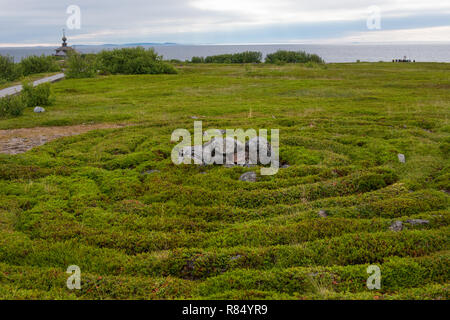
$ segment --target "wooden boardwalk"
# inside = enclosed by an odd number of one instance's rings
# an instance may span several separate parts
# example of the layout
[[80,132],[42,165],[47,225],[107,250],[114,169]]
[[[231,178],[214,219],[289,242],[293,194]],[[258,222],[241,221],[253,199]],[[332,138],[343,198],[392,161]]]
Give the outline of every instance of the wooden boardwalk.
[[[18,85],[10,87],[0,90],[0,98],[1,98],[19,93],[22,89],[22,85]],[[40,79],[33,82],[33,85],[36,86],[42,83],[49,82],[54,82],[60,80],[64,78],[64,73],[60,73],[55,75],[43,78]]]

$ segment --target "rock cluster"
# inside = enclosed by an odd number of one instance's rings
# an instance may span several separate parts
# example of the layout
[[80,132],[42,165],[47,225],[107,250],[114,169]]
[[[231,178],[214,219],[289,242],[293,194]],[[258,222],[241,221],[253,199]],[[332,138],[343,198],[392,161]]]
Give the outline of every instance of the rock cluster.
[[206,165],[220,162],[228,167],[236,165],[251,167],[249,166],[260,164],[258,156],[262,154],[267,157],[270,157],[272,153],[272,149],[270,144],[265,138],[259,137],[254,137],[244,144],[236,139],[225,137],[215,137],[201,146],[187,146],[180,149],[178,154],[180,163],[185,159],[194,160],[194,163],[199,163],[202,165]]

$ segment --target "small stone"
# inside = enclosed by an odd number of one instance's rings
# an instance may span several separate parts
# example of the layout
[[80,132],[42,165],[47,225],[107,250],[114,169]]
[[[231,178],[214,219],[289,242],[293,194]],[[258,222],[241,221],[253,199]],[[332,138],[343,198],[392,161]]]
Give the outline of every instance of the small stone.
[[242,257],[243,256],[239,254],[234,256],[233,256],[229,259],[233,261],[238,259]]
[[398,158],[399,162],[404,163],[406,162],[405,155],[403,154],[398,154]]
[[291,166],[289,164],[285,164],[280,167],[284,169],[286,168],[289,168]]
[[41,113],[45,112],[45,109],[41,107],[37,106],[34,108],[34,112],[37,113]]
[[154,173],[161,172],[158,170],[148,170],[142,173],[144,175],[148,175]]
[[324,210],[320,210],[318,214],[319,216],[324,218],[328,216],[327,212]]
[[192,117],[190,118],[195,120],[200,118],[197,116],[190,116]]
[[412,225],[418,225],[429,224],[429,220],[419,219],[409,219],[411,220],[406,220],[406,222]]
[[403,223],[400,221],[394,221],[390,227],[388,228],[392,231],[396,231],[397,232],[402,230],[403,228]]
[[239,179],[241,181],[252,182],[256,182],[257,176],[255,172],[253,171],[249,171],[251,172],[247,172],[241,175]]

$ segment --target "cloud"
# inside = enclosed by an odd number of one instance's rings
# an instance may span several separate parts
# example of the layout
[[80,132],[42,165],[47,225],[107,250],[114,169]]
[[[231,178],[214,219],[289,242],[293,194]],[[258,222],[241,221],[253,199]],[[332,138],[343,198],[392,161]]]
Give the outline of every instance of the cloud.
[[[68,30],[69,39],[76,44],[87,43],[162,42],[200,43],[213,42],[219,43],[232,42],[274,42],[278,41],[291,42],[297,39],[306,39],[310,41],[328,39],[350,39],[350,37],[363,37],[365,22],[369,13],[368,7],[374,5],[380,6],[383,21],[390,21],[391,25],[383,23],[383,29],[416,29],[449,26],[450,2],[435,0],[316,0],[190,0],[130,0],[126,1],[110,0],[38,0],[0,0],[0,46],[7,44],[30,44],[59,43],[60,34],[68,16],[66,10],[69,5],[76,4],[81,8],[82,20],[81,30]],[[383,32],[384,36],[371,35],[372,39],[386,38],[401,40],[397,33]],[[426,21],[426,17],[437,16],[447,16],[446,20]],[[449,37],[439,33],[440,37],[432,37],[438,41],[445,41]],[[304,34],[303,30],[308,30],[309,34]]]
[[325,43],[348,43],[352,42],[367,43],[389,43],[387,42],[402,43],[427,42],[442,42],[446,40],[449,41],[450,30],[450,26],[443,26],[441,27],[421,28],[398,30],[382,30],[375,32],[361,32],[340,38],[326,40]]

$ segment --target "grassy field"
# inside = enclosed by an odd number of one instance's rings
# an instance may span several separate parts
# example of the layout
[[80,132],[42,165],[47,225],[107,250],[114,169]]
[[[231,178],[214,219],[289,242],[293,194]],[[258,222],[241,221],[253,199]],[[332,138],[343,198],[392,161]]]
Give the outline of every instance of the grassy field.
[[[177,75],[107,76],[92,79],[66,80],[53,84],[54,103],[43,115],[27,110],[22,117],[0,120],[0,129],[97,123],[119,123],[133,125],[119,129],[97,130],[81,135],[59,139],[20,155],[0,155],[0,298],[93,299],[448,299],[449,271],[450,127],[448,121],[450,106],[450,64],[424,63],[357,63],[304,66],[300,65],[179,65]],[[256,183],[238,181],[240,174],[255,168],[187,165],[172,165],[170,135],[175,128],[193,129],[194,116],[202,120],[204,128],[229,128],[280,129],[280,160],[290,165],[273,176],[259,176]],[[82,290],[68,291],[66,269],[70,264],[81,267]],[[380,290],[367,290],[367,265],[379,265],[382,277]],[[402,221],[404,229],[396,232],[388,229],[394,221]],[[426,219],[426,224],[408,223],[412,219]],[[406,163],[399,163],[398,153],[405,154]],[[326,210],[328,217],[319,217],[319,210]]]

